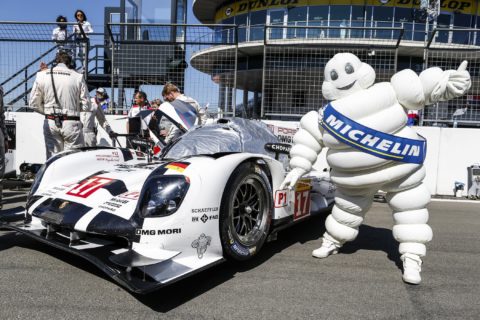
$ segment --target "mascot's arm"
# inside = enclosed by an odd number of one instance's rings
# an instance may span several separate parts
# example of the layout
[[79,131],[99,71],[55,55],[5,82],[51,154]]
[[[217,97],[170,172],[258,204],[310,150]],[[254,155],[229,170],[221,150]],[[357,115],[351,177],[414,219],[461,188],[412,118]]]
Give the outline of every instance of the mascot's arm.
[[290,163],[291,170],[287,175],[280,187],[280,189],[293,188],[300,177],[311,170],[312,166],[315,162],[322,148],[322,134],[319,128],[319,112],[311,111],[302,117],[300,121],[300,128],[294,136],[293,141],[294,145],[291,149],[290,154],[291,158]]
[[437,67],[430,68],[423,71],[419,76],[410,69],[403,70],[395,74],[391,79],[391,83],[397,95],[398,100],[402,106],[409,110],[418,110],[423,109],[425,105],[429,105],[441,101],[449,100],[463,95],[471,86],[470,76],[466,69],[467,65],[467,61],[463,61],[458,70],[450,70],[444,71]]
[[469,72],[466,70],[468,62],[467,61],[463,61],[457,70],[449,70],[443,71],[437,67],[426,69],[419,76],[422,83],[425,96],[425,104],[427,105],[442,101],[446,101],[463,95],[471,86],[471,80]]
[[409,69],[405,69],[393,75],[391,79],[391,84],[397,96],[398,101],[402,106],[408,110],[418,110],[422,109],[425,105],[425,96],[423,86],[421,81],[418,75],[413,71]]

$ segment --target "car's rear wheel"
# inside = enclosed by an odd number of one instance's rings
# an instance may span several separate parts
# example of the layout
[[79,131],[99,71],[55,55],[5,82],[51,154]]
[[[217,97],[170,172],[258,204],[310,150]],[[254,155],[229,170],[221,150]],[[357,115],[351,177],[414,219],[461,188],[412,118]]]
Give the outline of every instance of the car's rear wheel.
[[250,162],[246,162],[237,167],[233,172],[226,186],[222,199],[220,218],[220,233],[223,249],[226,257],[238,260],[247,260],[256,254],[260,249],[266,240],[270,226],[273,210],[272,190],[265,170],[260,165]]

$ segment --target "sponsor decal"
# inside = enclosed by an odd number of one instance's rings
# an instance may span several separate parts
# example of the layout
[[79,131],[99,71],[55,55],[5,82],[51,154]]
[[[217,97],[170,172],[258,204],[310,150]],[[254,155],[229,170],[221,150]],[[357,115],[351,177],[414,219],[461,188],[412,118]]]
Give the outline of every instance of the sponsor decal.
[[114,180],[112,179],[95,176],[82,181],[76,186],[65,194],[78,197],[84,198],[88,197],[96,191]]
[[250,1],[245,1],[240,3],[239,6],[239,13],[242,12],[247,12],[248,10],[261,9],[267,8],[271,6],[284,5],[291,5],[298,4],[299,0],[266,0],[262,1],[256,0],[248,0]]
[[275,208],[279,208],[287,206],[287,190],[277,190],[275,193],[275,204],[274,206]]
[[311,186],[311,179],[302,179],[295,185],[294,202],[294,210],[293,219],[296,220],[306,217],[310,215],[310,210],[311,196],[310,192],[312,187]]
[[140,192],[138,191],[130,191],[132,192],[127,192],[119,195],[118,197],[127,199],[132,200],[138,200],[139,196],[140,196]]
[[[280,127],[274,125],[268,124],[270,125],[267,125],[271,132],[278,138],[280,143],[291,144],[293,144],[293,138],[295,134],[298,130],[298,128],[294,128]],[[282,150],[277,150],[280,151]]]
[[59,209],[64,209],[69,203],[69,201],[64,201],[59,205]]
[[266,149],[269,151],[282,153],[287,154],[289,154],[290,151],[292,146],[290,144],[276,143],[268,143],[265,145],[265,149]]
[[323,119],[319,122],[323,129],[340,141],[356,149],[383,159],[409,163],[423,164],[426,154],[426,140],[409,139],[378,131],[369,127],[363,125],[345,116],[333,108],[329,102],[323,111]]
[[97,161],[114,162],[119,162],[120,160],[119,154],[118,151],[113,151],[109,154],[98,154],[96,155],[96,159]]
[[192,209],[192,213],[202,213],[215,212],[219,210],[219,207],[211,207],[207,208],[202,208]]
[[181,173],[182,172],[189,166],[189,163],[177,162],[173,162],[165,166],[165,168],[177,171]]
[[135,229],[135,234],[140,236],[144,235],[148,235],[152,236],[157,235],[164,235],[181,234],[181,228],[173,228],[169,229],[157,229],[159,230],[151,229]]
[[213,220],[217,220],[219,219],[219,215],[218,214],[214,215],[208,215],[204,213],[201,217],[192,217],[192,222],[197,222],[202,221],[200,222],[206,223],[208,221]]
[[242,246],[235,242],[231,247],[232,250],[238,254],[244,256],[248,256],[250,255],[250,251],[246,248]]
[[116,197],[114,197],[109,200],[104,202],[103,204],[99,205],[99,208],[112,212],[114,212],[118,209],[122,207],[124,205],[130,202],[130,200],[126,199],[120,199]]
[[[472,4],[468,1],[448,0],[443,0],[439,2],[442,9],[447,9],[459,11],[468,11],[463,13],[470,13],[470,8]],[[412,4],[416,6],[419,5],[423,1],[417,0],[397,0],[397,4],[404,5],[412,5]]]
[[211,243],[211,237],[206,235],[202,233],[199,237],[199,238],[193,241],[191,245],[191,246],[197,250],[197,254],[199,259],[202,259],[205,252],[206,252],[207,248]]
[[[50,189],[48,190],[40,194],[40,195],[44,196],[51,197],[58,193],[63,192],[68,188],[64,186],[57,186]],[[67,186],[70,187],[71,185]]]
[[[216,22],[219,22],[223,19],[230,17],[236,16],[250,12],[261,11],[269,9],[282,8],[287,7],[289,8],[322,5],[328,5],[329,1],[321,0],[237,0],[218,9],[215,16]],[[472,0],[441,0],[440,3],[441,11],[446,11],[467,14],[475,14],[476,6]],[[397,0],[395,1],[387,0],[372,1],[373,5],[393,6],[411,9],[419,9],[422,2],[421,0]],[[347,4],[358,5],[366,5],[364,0],[353,0]]]

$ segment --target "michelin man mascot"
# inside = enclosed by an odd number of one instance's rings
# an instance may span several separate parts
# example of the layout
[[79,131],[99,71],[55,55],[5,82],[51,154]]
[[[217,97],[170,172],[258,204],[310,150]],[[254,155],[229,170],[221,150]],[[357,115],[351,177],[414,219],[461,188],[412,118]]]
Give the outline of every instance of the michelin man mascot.
[[322,147],[328,147],[327,161],[332,169],[331,178],[337,187],[334,206],[325,223],[326,227],[321,247],[313,251],[313,257],[323,258],[336,253],[345,242],[355,240],[366,213],[372,205],[374,195],[379,189],[387,192],[386,199],[393,212],[394,225],[393,230],[394,238],[400,243],[399,250],[403,264],[403,281],[412,284],[420,284],[421,258],[426,255],[426,243],[432,239],[432,230],[427,223],[429,215],[426,208],[431,196],[423,181],[425,174],[424,162],[427,142],[406,124],[408,110],[419,110],[435,102],[449,100],[464,94],[471,86],[466,60],[457,69],[444,71],[436,67],[425,70],[419,76],[411,70],[403,70],[392,76],[391,81],[374,84],[375,72],[371,66],[360,61],[358,57],[350,53],[338,53],[325,65],[325,79],[322,86],[323,95],[330,102],[318,112],[312,111],[303,116],[300,122],[300,128],[294,136],[290,164],[291,169],[280,188],[292,188],[300,177],[310,171]]

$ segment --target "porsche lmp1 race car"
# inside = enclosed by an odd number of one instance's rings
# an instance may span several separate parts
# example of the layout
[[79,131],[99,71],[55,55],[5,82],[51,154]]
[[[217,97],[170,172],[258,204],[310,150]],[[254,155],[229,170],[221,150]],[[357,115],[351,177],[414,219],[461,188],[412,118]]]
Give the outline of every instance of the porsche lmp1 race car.
[[238,118],[219,120],[213,124],[192,127],[194,119],[186,112],[182,113],[178,107],[162,106],[153,119],[158,126],[165,118],[182,131],[188,131],[168,146],[161,145],[162,139],[154,133],[162,150],[156,157],[134,149],[105,147],[87,148],[66,151],[49,158],[37,174],[27,200],[26,210],[19,215],[0,217],[0,227],[10,229],[85,259],[94,264],[115,281],[133,292],[146,293],[176,281],[227,259],[248,260],[257,254],[269,235],[274,238],[277,231],[295,222],[329,208],[333,201],[334,189],[326,173],[311,173],[308,178],[301,180],[293,190],[278,190],[286,172],[288,146],[277,143],[278,139],[263,122]]

